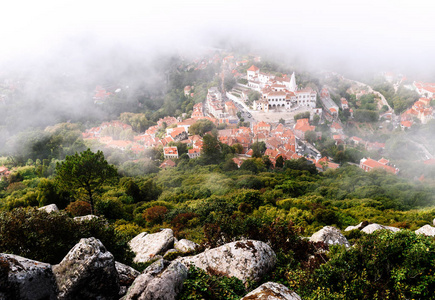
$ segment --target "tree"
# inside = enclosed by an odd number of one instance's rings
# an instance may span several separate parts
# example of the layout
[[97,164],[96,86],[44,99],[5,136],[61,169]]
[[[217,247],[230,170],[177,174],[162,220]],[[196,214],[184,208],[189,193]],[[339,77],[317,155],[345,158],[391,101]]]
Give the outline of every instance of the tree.
[[258,158],[262,156],[265,152],[266,150],[266,146],[264,142],[254,142],[251,147],[252,151],[253,149],[253,153],[252,157]]
[[278,168],[283,168],[284,164],[284,160],[282,156],[280,155],[276,160],[276,162],[275,167]]
[[231,146],[234,150],[235,153],[240,154],[243,152],[243,146],[239,143],[237,143]]
[[198,120],[196,123],[189,127],[189,133],[192,135],[198,135],[202,136],[207,132],[211,131],[212,130],[217,127],[209,120],[205,119],[200,119],[202,120]]
[[284,126],[285,124],[285,120],[282,118],[280,118],[279,121],[279,123],[283,124]]
[[241,170],[245,170],[250,171],[254,173],[256,173],[258,172],[258,168],[253,159],[248,159],[243,162],[240,168]]
[[203,138],[203,146],[201,155],[205,162],[209,164],[214,164],[219,162],[221,155],[221,145],[218,140],[216,136],[210,134],[206,134]]
[[320,116],[316,114],[313,116],[313,125],[317,126],[318,125],[320,120]]
[[298,119],[310,118],[310,113],[308,110],[307,112],[299,113],[295,115],[294,116],[295,123]]
[[94,153],[89,149],[79,154],[77,153],[71,156],[67,156],[64,162],[56,164],[56,181],[61,189],[72,189],[77,192],[84,191],[87,199],[91,206],[91,213],[94,213],[95,194],[102,185],[114,181],[118,176],[116,168],[108,163],[105,159],[102,150],[95,153]]
[[316,133],[313,131],[307,131],[305,134],[305,139],[310,143],[312,143],[316,141],[317,137]]

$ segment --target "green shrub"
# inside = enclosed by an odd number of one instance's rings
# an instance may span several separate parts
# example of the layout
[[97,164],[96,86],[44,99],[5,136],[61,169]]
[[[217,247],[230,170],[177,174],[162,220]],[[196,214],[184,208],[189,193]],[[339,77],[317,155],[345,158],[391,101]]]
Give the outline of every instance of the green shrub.
[[203,270],[192,266],[189,270],[188,278],[183,282],[183,289],[177,297],[178,300],[200,300],[204,299],[227,300],[239,300],[247,293],[242,281],[234,277],[219,276],[218,274],[210,275]]
[[312,294],[306,298],[316,299],[323,298],[324,291],[328,291],[330,295],[334,295],[333,299],[432,299],[435,291],[435,278],[433,270],[435,263],[435,239],[404,230],[395,233],[385,230],[381,230],[369,235],[364,235],[356,242],[355,246],[349,249],[337,248],[330,252],[330,260],[315,271],[312,276]]
[[116,260],[129,264],[132,260],[132,253],[129,249],[128,244],[128,239],[117,234],[113,226],[107,224],[107,221],[101,218],[97,218],[86,221],[78,222],[69,217],[66,213],[48,213],[44,211],[40,211],[34,208],[28,209],[19,208],[8,212],[0,212],[0,252],[16,254],[24,257],[52,264],[58,264],[73,246],[82,238],[94,237],[100,240],[104,245],[114,256]]

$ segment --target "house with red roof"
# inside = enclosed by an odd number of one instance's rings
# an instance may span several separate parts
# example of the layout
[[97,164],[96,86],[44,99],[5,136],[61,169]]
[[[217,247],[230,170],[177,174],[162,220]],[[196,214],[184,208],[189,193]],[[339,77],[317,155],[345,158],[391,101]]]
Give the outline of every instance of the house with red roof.
[[361,138],[354,136],[353,136],[349,139],[356,145],[360,145],[360,144],[365,146],[366,142]]
[[201,154],[201,150],[197,148],[192,148],[194,149],[189,149],[188,151],[188,155],[190,159],[194,159],[199,157]]
[[252,65],[247,71],[247,77],[248,81],[251,80],[255,80],[253,79],[259,75],[259,73],[260,69],[254,65]]
[[175,142],[180,141],[188,139],[188,134],[184,127],[177,127],[171,129],[169,134]]
[[339,164],[331,162],[328,157],[325,156],[317,160],[317,163],[321,165],[323,170],[330,169],[335,169],[339,168]]
[[342,110],[350,109],[349,108],[348,101],[344,98],[341,98],[340,101]]
[[163,122],[164,123],[166,124],[166,127],[169,127],[174,124],[177,124],[178,122],[176,118],[171,116],[167,116],[163,118],[160,118],[157,122],[157,127],[159,128],[163,128],[164,126]]
[[178,148],[175,146],[171,146],[173,147],[163,147],[164,157],[166,159],[177,159],[179,157],[178,154]]
[[237,168],[240,168],[243,162],[244,161],[236,157],[231,159],[234,161],[232,162],[237,163],[235,164],[239,167]]
[[375,169],[383,169],[390,173],[397,175],[399,171],[399,169],[389,165],[389,161],[383,158],[382,159],[378,161],[368,158],[362,158],[359,165],[364,171],[368,172]]
[[311,126],[309,123],[309,119],[307,118],[303,119],[298,119],[295,125],[294,126],[294,132],[296,136],[302,139],[306,138],[305,137],[305,133],[308,131],[315,131],[315,126]]
[[409,129],[411,128],[413,123],[411,122],[413,121],[401,121],[400,125],[402,129],[402,130]]
[[193,111],[191,117],[192,118],[200,118],[204,117],[203,108],[203,103],[201,102],[202,103],[198,103],[193,106]]
[[333,139],[334,139],[336,145],[345,144],[345,142],[346,136],[342,134],[337,134],[339,135],[333,135]]
[[236,65],[239,66],[244,66],[248,64],[250,62],[247,60],[243,60],[239,61],[236,61]]
[[186,97],[190,96],[192,89],[192,87],[190,86],[185,86],[184,90],[184,94]]
[[165,160],[159,167],[163,169],[169,168],[170,167],[174,167],[176,166],[175,162],[170,159],[166,160]]
[[271,161],[273,165],[274,167],[279,156],[281,156],[283,155],[276,150],[272,149],[266,149],[264,156],[268,156],[270,161]]
[[343,128],[338,122],[334,121],[330,127],[331,132],[334,133],[342,134],[343,132]]

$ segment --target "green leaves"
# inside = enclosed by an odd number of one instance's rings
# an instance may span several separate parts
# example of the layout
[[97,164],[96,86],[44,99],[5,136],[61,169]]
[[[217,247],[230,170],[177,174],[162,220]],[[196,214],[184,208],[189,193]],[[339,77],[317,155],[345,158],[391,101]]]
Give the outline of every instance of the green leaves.
[[184,281],[182,292],[178,295],[177,299],[182,300],[200,300],[204,299],[225,300],[238,300],[247,293],[242,281],[234,277],[229,278],[224,276],[212,275],[207,274],[204,270],[192,266],[189,270],[189,274],[187,280]]
[[79,154],[77,153],[71,156],[67,156],[64,162],[57,164],[56,169],[56,181],[60,188],[67,190],[72,189],[77,192],[84,191],[87,199],[90,203],[93,211],[94,211],[94,196],[98,189],[104,184],[113,182],[118,176],[116,168],[108,163],[105,159],[103,152],[99,151],[97,153],[93,153],[89,148],[87,150]]

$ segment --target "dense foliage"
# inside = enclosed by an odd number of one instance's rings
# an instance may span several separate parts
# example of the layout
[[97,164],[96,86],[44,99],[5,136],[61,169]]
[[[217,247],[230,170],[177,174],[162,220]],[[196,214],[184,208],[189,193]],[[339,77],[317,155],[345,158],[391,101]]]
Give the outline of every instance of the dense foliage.
[[5,253],[11,253],[28,258],[53,264],[59,263],[72,247],[82,238],[91,237],[95,237],[102,241],[106,248],[114,255],[116,260],[131,264],[133,256],[127,244],[129,237],[115,230],[112,225],[108,225],[104,219],[95,219],[78,222],[69,217],[66,213],[49,213],[31,208],[27,209],[19,208],[21,209],[15,209],[10,212],[0,212],[0,252]]

